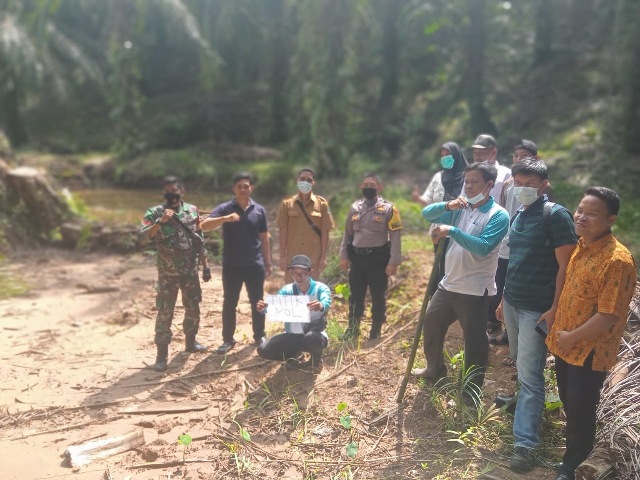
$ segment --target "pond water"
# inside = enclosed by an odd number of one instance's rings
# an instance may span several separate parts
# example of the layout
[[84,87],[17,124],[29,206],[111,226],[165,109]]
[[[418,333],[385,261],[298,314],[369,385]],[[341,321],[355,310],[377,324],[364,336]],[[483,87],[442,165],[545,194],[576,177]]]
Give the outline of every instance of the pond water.
[[[156,190],[101,188],[99,189],[73,190],[72,194],[81,199],[85,206],[89,215],[96,220],[120,223],[140,223],[147,209],[164,202],[161,191]],[[214,206],[233,197],[232,193],[188,191],[184,198],[187,203],[195,204],[201,211],[211,211]]]

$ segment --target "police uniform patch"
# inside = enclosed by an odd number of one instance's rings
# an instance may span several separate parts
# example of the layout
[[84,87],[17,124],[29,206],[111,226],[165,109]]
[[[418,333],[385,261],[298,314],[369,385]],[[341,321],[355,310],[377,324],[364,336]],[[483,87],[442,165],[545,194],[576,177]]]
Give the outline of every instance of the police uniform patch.
[[390,231],[394,231],[401,230],[403,227],[400,215],[396,207],[394,205],[393,207],[393,212],[391,217],[388,223],[388,228]]

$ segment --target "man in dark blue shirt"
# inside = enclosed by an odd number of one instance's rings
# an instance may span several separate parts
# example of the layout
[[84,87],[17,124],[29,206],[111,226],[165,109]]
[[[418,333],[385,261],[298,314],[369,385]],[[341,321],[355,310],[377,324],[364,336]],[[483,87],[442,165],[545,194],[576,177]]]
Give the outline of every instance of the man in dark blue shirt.
[[223,224],[223,268],[222,273],[224,298],[222,316],[223,330],[222,328],[223,343],[216,351],[220,354],[225,354],[235,346],[234,334],[236,329],[236,310],[242,285],[245,285],[251,306],[253,334],[255,345],[259,346],[264,339],[265,331],[264,315],[257,310],[257,302],[263,298],[265,277],[271,274],[271,253],[267,222],[267,215],[265,209],[250,198],[254,186],[250,173],[239,173],[234,176],[233,191],[236,197],[215,207],[208,218],[202,221],[201,227],[203,231],[211,230]]
[[514,452],[510,460],[510,468],[519,473],[527,473],[539,463],[535,452],[541,442],[540,425],[545,403],[545,382],[544,371],[547,355],[544,333],[553,323],[559,299],[564,283],[566,268],[577,241],[573,220],[570,213],[560,205],[549,202],[544,192],[549,182],[546,163],[531,157],[513,165],[513,194],[521,206],[512,220],[509,232],[509,260],[502,302],[496,309],[496,318],[505,320],[509,339],[510,356],[515,359],[520,387],[513,423]]

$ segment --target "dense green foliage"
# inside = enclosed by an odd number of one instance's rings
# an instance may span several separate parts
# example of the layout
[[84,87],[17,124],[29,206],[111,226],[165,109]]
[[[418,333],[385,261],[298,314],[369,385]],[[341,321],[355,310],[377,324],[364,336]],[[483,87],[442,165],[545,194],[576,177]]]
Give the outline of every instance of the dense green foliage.
[[640,155],[640,23],[640,4],[634,0],[534,0],[526,2],[487,0],[187,0],[0,0],[0,124],[15,147],[26,144],[36,148],[67,152],[111,149],[119,155],[122,174],[130,160],[156,150],[194,148],[213,152],[199,169],[210,173],[217,168],[215,150],[222,144],[273,146],[285,152],[284,162],[313,164],[326,176],[349,175],[361,160],[393,173],[435,168],[435,152],[441,142],[453,139],[465,147],[478,132],[497,134],[503,160],[519,137],[536,139],[542,153],[565,179],[584,185],[595,172],[599,180],[632,191],[640,172],[633,159]]

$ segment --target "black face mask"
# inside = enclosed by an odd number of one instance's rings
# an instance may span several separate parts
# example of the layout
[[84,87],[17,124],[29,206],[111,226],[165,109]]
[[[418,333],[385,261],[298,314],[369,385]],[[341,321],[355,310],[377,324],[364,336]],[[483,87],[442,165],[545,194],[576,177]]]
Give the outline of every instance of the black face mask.
[[369,200],[374,199],[377,195],[377,189],[375,188],[362,188],[362,193],[365,198]]
[[181,196],[180,194],[174,193],[166,193],[162,196],[167,200],[168,205],[174,204],[180,200]]

